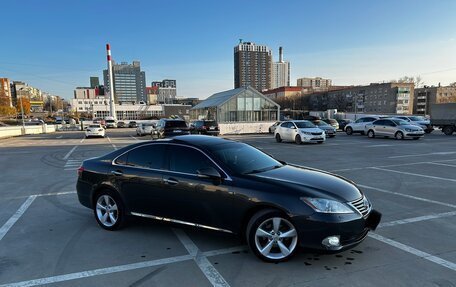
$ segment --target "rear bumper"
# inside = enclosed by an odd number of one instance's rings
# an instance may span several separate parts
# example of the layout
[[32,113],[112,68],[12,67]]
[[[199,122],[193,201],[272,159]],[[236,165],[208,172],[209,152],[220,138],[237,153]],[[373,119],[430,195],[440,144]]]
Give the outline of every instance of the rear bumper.
[[[335,215],[316,213],[308,217],[293,217],[292,220],[298,230],[299,242],[302,247],[315,250],[321,250],[335,252],[342,251],[353,247],[362,242],[365,238],[370,230],[375,230],[379,223],[382,215],[376,211],[372,210],[366,218],[362,217],[358,214],[339,214]],[[330,236],[340,236],[340,245],[336,247],[328,247],[322,244],[323,240]]]
[[84,206],[90,208],[92,208],[92,185],[79,179],[78,180],[76,185],[76,189],[79,202]]

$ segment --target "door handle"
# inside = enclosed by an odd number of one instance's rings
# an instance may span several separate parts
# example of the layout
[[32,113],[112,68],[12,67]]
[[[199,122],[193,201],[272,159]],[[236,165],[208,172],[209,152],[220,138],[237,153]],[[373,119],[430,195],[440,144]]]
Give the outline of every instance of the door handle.
[[170,185],[174,185],[178,184],[178,181],[172,178],[168,178],[170,179],[163,179],[164,182]]
[[123,172],[116,170],[118,171],[111,171],[111,175],[112,174],[116,176],[122,176],[123,174]]

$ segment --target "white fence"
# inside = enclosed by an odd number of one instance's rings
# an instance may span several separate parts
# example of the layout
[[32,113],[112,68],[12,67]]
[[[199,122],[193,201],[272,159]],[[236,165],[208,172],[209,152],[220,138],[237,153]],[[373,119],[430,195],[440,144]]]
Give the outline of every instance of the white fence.
[[219,125],[220,133],[221,135],[228,134],[249,134],[268,133],[269,131],[269,127],[275,123],[276,122],[256,122],[252,123],[220,123]]
[[44,124],[44,125],[25,126],[25,130],[24,131],[22,126],[20,126],[0,127],[0,138],[4,138],[16,136],[20,136],[26,134],[38,134],[55,132],[57,128],[53,125],[48,125]]

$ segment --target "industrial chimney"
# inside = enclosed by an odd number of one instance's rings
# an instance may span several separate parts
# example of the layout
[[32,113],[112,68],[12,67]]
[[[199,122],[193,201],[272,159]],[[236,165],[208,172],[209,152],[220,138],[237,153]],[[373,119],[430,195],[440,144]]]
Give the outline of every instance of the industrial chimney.
[[279,47],[279,62],[282,63],[283,63],[283,48],[281,47]]

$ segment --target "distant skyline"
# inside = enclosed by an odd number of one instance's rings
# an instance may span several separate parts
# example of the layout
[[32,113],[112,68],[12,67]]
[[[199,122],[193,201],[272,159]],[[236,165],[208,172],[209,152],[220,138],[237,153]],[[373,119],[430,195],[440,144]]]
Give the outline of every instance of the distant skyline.
[[178,96],[206,98],[214,93],[234,87],[233,49],[241,39],[268,46],[273,52],[273,61],[277,61],[279,45],[284,48],[284,59],[291,64],[291,85],[296,85],[296,78],[317,76],[333,79],[333,85],[360,85],[397,79],[403,76],[421,76],[426,85],[446,85],[456,80],[456,1],[389,0],[381,1],[274,1],[270,0],[254,1],[121,1],[93,0],[69,1],[5,1],[2,5],[1,27],[5,27],[0,48],[0,76],[25,82],[51,94],[71,98],[76,86],[90,86],[90,76],[98,76],[102,82],[106,61],[105,44],[110,42],[114,61],[119,62],[139,60],[146,75],[147,87],[155,80],[177,79]]

